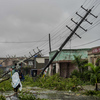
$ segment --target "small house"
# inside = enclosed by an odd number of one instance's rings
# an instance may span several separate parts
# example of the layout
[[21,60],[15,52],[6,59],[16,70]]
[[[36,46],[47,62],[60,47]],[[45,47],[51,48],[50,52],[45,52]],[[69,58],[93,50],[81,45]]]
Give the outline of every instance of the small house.
[[[72,63],[74,59],[74,55],[77,56],[83,56],[80,58],[84,59],[88,59],[88,50],[91,50],[88,48],[84,49],[63,49],[57,56],[49,67],[49,75],[52,75],[56,73],[59,73],[61,77],[66,77],[64,78],[70,77],[71,73],[72,71],[73,73],[73,70],[77,69],[78,70],[76,65]],[[51,53],[50,51],[49,58],[50,59],[52,59],[53,55],[57,52],[56,51],[52,51]]]

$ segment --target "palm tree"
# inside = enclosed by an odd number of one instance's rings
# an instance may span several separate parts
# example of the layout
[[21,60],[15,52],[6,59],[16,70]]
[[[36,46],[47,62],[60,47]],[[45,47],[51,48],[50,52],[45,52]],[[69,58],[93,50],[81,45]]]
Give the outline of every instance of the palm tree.
[[82,74],[82,68],[83,70],[84,66],[87,62],[87,60],[82,60],[82,57],[81,59],[82,56],[75,56],[74,54],[74,59],[76,59],[72,62],[78,65],[77,66],[80,74],[81,72]]
[[80,73],[81,73],[81,56],[75,56],[74,54],[74,59],[76,59],[72,62],[76,64]]
[[91,76],[94,76],[95,80],[95,87],[96,85],[95,90],[98,91],[98,83],[97,85],[98,81],[98,76],[100,73],[100,67],[98,66],[93,65],[92,63],[89,63],[84,66],[90,66],[91,68]]

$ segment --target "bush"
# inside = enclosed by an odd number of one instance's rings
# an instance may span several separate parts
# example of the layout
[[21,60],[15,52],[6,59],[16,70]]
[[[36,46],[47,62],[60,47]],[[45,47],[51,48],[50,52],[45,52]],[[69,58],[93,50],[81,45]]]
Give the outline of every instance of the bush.
[[71,77],[76,76],[78,78],[80,78],[80,74],[78,70],[74,70],[71,74],[70,78]]
[[86,71],[82,73],[82,79],[85,81],[90,81],[90,77],[91,75],[90,71]]
[[[90,85],[90,82],[93,84],[95,83],[94,79],[95,78],[91,77],[91,72],[89,71],[85,71],[81,73],[80,73],[76,70],[74,70],[71,74],[71,79],[74,75],[75,76],[80,79],[83,83],[81,84],[84,84],[89,83]],[[92,80],[90,80],[90,79],[91,79]]]
[[94,85],[95,83],[96,76],[92,74],[91,73],[90,80],[91,84]]
[[0,96],[0,100],[6,100],[5,96],[1,95]]
[[29,75],[26,75],[24,81],[25,82],[21,82],[23,86],[23,87],[28,86],[32,86],[33,81],[32,77],[29,77]]
[[[32,84],[36,84],[34,85],[45,88],[53,89],[56,88],[56,90],[59,86],[60,83],[61,85],[61,81],[62,79],[61,78],[58,74],[54,74],[56,75],[44,77],[40,77],[35,83]],[[64,81],[62,81],[62,82],[63,82]]]
[[81,86],[83,83],[80,79],[75,76],[73,76],[73,77],[68,79],[67,86],[67,90],[69,90],[76,91],[80,89],[76,86]]

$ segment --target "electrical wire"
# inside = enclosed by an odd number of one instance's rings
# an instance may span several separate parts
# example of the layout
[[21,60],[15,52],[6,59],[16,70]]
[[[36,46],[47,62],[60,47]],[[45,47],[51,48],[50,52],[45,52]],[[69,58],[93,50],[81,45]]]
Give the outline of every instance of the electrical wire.
[[83,44],[75,46],[71,46],[73,47],[77,47],[86,45],[96,42],[100,40],[100,38],[98,39],[97,39],[93,41]]

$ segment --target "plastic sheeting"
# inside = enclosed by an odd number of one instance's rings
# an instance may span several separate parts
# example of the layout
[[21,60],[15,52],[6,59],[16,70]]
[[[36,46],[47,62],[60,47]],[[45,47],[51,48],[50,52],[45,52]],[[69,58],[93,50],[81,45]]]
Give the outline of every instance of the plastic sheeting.
[[12,76],[12,87],[15,88],[19,85],[17,84],[20,84],[20,86],[19,90],[21,91],[22,89],[22,85],[20,81],[18,72],[15,72]]

